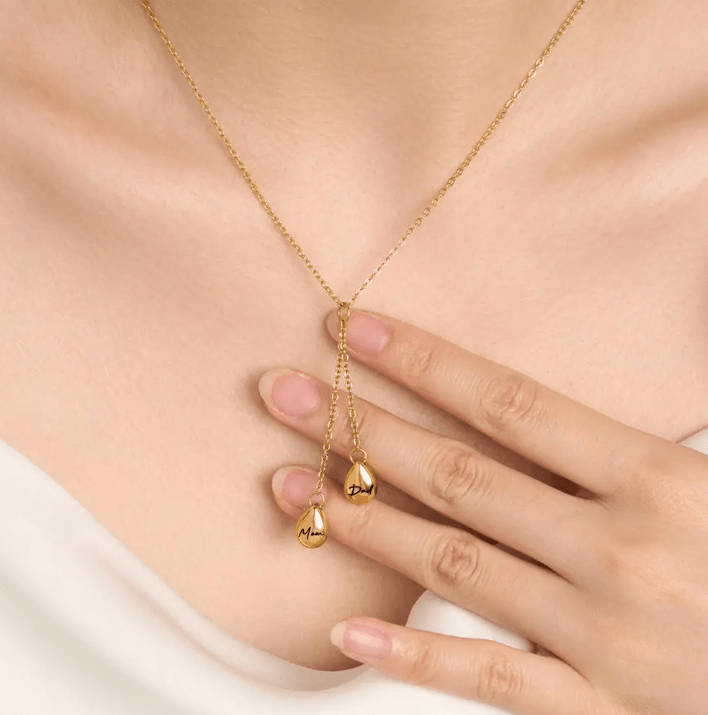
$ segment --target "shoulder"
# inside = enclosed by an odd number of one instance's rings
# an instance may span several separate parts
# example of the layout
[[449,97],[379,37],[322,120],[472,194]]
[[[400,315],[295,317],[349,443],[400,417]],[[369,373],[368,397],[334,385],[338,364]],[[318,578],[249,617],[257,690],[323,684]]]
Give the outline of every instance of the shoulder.
[[0,48],[0,155],[16,159],[15,168],[32,163],[34,153],[37,161],[51,160],[62,145],[83,152],[89,140],[95,148],[108,143],[118,144],[126,136],[134,137],[140,134],[139,125],[149,110],[152,86],[141,70],[149,58],[138,33],[146,28],[138,3],[121,1],[97,3],[92,0],[68,0],[57,3],[52,0],[32,0],[22,3],[0,0]]
[[130,88],[132,73],[138,63],[144,62],[146,55],[141,49],[139,41],[129,41],[145,25],[137,2],[118,2],[98,3],[88,0],[67,0],[57,3],[52,0],[32,0],[20,3],[9,0],[0,0],[0,15],[4,19],[0,26],[0,87],[11,96],[35,94],[48,100],[70,96],[85,101],[118,94],[121,99]]
[[565,52],[564,61],[555,64],[555,72],[562,74],[555,110],[549,121],[548,144],[571,147],[564,161],[573,170],[578,168],[597,173],[595,179],[603,182],[608,169],[636,178],[644,176],[657,192],[667,188],[666,181],[674,180],[688,190],[693,179],[702,180],[708,170],[708,64],[705,60],[705,46],[708,29],[708,3],[691,0],[680,3],[667,3],[662,0],[634,3],[621,1],[599,2],[588,1],[582,14],[576,19],[573,34],[576,47],[570,51],[568,44],[558,49]]

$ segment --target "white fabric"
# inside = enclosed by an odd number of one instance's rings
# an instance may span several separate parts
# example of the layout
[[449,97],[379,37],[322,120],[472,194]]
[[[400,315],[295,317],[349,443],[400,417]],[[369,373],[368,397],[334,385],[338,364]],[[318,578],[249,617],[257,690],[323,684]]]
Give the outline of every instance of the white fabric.
[[[0,441],[0,715],[234,715],[238,713],[306,715],[410,715],[440,713],[447,715],[490,715],[500,710],[390,679],[365,665],[343,672],[316,671],[293,664],[234,639],[196,611],[107,530],[59,484],[10,446]],[[407,623],[416,628],[468,637],[492,638],[523,649],[527,642],[426,591],[417,602]],[[684,443],[708,455],[708,428]]]

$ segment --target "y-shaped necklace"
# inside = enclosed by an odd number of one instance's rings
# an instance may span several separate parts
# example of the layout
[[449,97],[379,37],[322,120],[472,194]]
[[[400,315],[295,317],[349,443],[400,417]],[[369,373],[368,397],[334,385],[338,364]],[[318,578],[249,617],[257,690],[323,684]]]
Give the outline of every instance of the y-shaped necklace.
[[527,74],[461,164],[383,259],[348,300],[344,301],[339,298],[288,231],[265,198],[237,153],[198,88],[147,0],[143,0],[143,5],[154,25],[253,193],[282,234],[297,253],[316,280],[337,306],[337,315],[339,323],[339,336],[333,389],[316,488],[309,497],[309,506],[297,522],[295,532],[299,542],[309,548],[319,547],[327,541],[328,527],[324,509],[325,499],[322,491],[336,416],[340,384],[344,376],[353,444],[349,457],[352,464],[345,479],[344,494],[351,502],[360,505],[366,504],[375,498],[378,486],[376,473],[368,461],[366,452],[362,447],[359,435],[346,341],[347,324],[353,303],[400,249],[419,225],[453,185],[485,144],[552,51],[587,1],[579,0]]

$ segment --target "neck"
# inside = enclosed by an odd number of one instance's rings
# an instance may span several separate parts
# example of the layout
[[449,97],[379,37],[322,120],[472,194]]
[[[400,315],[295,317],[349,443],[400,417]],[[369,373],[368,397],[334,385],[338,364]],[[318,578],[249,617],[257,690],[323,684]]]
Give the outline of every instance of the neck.
[[490,118],[528,70],[574,4],[572,0],[463,0],[445,4],[432,0],[258,0],[168,0],[153,0],[153,7],[198,84],[214,96],[258,114],[261,123],[279,120],[315,122],[346,129],[353,121],[377,129],[393,120],[437,124],[440,131],[469,133],[470,116]]

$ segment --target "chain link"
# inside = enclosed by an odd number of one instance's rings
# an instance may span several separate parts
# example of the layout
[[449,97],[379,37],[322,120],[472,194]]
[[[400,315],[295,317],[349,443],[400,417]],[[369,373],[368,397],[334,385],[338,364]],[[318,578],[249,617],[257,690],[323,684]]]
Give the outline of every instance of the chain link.
[[153,24],[178,66],[251,190],[276,226],[326,293],[337,305],[336,313],[339,323],[339,338],[333,390],[316,491],[324,504],[324,498],[321,492],[337,414],[337,400],[341,381],[344,376],[354,448],[349,455],[353,462],[355,453],[366,459],[366,452],[361,448],[346,342],[346,330],[353,303],[398,252],[433,209],[452,187],[489,139],[546,60],[588,0],[579,0],[573,8],[534,64],[459,166],[376,267],[347,301],[341,300],[311,261],[298,242],[294,239],[268,202],[229,140],[166,33],[165,29],[157,18],[148,0],[142,0],[142,4]]

